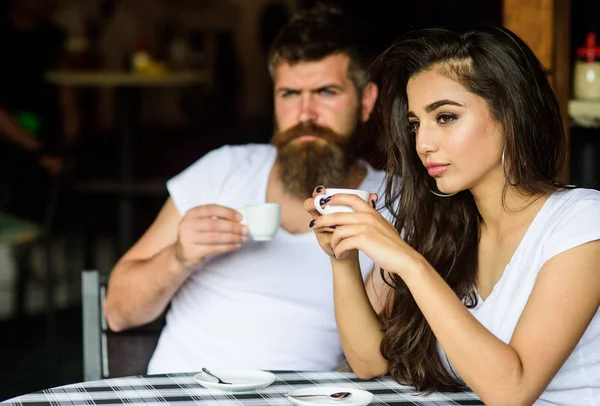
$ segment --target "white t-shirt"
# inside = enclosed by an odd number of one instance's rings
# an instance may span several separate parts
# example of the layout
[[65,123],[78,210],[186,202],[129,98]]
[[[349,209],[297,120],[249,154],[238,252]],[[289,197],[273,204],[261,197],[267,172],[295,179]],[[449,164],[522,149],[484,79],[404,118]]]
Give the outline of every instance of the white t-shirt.
[[[479,299],[478,305],[470,311],[487,329],[504,342],[509,344],[517,324],[532,291],[538,275],[545,262],[562,252],[600,238],[600,191],[585,189],[572,189],[554,193],[545,203],[536,216],[523,238],[501,277],[486,300]],[[536,403],[536,405],[600,405],[600,310],[598,310],[576,347]],[[600,279],[600,263],[597,275]]]
[[[250,240],[237,251],[208,258],[184,284],[173,298],[167,316],[167,322],[149,366],[148,373],[188,372],[200,370],[203,366],[221,368],[324,371],[336,368],[343,358],[333,307],[333,284],[329,257],[322,252],[313,233],[291,234],[280,228],[274,238],[268,242],[255,242]],[[268,178],[276,157],[276,150],[272,145],[225,146],[206,155],[167,183],[171,197],[181,215],[192,207],[213,203],[239,210],[246,205],[265,203]],[[384,172],[375,170],[365,163],[367,174],[360,188],[383,196]],[[367,277],[373,267],[373,261],[361,253],[360,261],[363,277]]]

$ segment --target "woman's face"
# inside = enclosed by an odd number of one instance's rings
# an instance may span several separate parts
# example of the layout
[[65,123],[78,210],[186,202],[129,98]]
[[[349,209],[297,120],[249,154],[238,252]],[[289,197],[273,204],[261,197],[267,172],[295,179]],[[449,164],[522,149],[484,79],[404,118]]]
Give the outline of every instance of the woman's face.
[[492,119],[486,100],[469,92],[459,83],[442,75],[435,68],[415,74],[408,82],[407,88],[410,128],[416,138],[416,150],[429,175],[435,178],[438,189],[443,193],[454,193],[468,189],[472,191],[480,185],[485,185],[489,182],[503,182],[501,156],[504,143],[499,124]]

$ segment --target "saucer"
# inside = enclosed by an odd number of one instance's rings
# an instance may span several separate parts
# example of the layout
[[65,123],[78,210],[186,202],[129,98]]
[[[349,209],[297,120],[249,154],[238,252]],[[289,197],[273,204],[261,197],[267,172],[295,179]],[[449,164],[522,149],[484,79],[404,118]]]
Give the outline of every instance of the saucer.
[[[353,406],[365,406],[373,401],[374,395],[367,391],[351,387],[339,386],[314,386],[295,390],[288,393],[286,397],[289,401],[298,406],[310,406],[322,404],[324,405]],[[321,397],[293,398],[292,395],[328,394],[336,393],[337,392],[349,392],[353,395],[345,399],[339,400],[331,399],[327,397]]]
[[223,380],[232,384],[221,384],[214,378],[201,371],[193,376],[194,380],[207,389],[215,389],[224,392],[232,393],[249,392],[258,390],[266,387],[272,384],[275,380],[276,376],[269,372],[258,370],[209,370]]

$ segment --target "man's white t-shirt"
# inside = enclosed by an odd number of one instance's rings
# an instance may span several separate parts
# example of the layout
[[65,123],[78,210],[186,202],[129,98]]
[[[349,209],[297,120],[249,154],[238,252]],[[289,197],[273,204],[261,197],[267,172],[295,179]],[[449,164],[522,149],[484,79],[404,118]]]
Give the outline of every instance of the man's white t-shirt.
[[[167,322],[148,368],[149,373],[187,372],[200,370],[202,366],[224,368],[322,371],[335,369],[344,359],[336,325],[333,304],[333,284],[329,257],[322,252],[313,233],[291,234],[280,228],[274,238],[268,242],[255,242],[250,239],[237,251],[208,258],[183,285],[173,298],[167,316]],[[181,215],[193,207],[206,204],[218,204],[238,210],[247,205],[265,203],[268,178],[276,158],[276,150],[272,145],[225,146],[206,155],[167,183],[170,195]],[[372,168],[363,161],[368,173],[360,187],[383,197],[385,173]],[[360,262],[363,278],[367,277],[375,263],[361,252]],[[389,214],[382,209],[382,213],[389,219]]]
[[[487,329],[504,342],[508,344],[530,296],[539,273],[544,264],[553,257],[569,249],[600,239],[600,191],[585,189],[571,189],[556,192],[547,200],[534,219],[502,275],[485,301],[480,298],[477,306],[470,311]],[[600,310],[598,310],[572,353],[535,404],[540,405],[600,405]],[[597,277],[600,278],[600,265],[599,263]],[[440,348],[444,360],[443,352]]]

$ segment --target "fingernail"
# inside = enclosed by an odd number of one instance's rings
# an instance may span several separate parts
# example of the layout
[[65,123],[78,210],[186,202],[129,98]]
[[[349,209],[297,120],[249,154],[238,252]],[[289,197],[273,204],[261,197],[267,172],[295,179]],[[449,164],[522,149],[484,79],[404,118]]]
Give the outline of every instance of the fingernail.
[[313,227],[315,223],[315,219],[314,219],[310,221],[309,226],[311,228]]
[[335,229],[339,226],[335,225],[334,226],[330,226],[331,229]]
[[319,205],[324,205],[326,203],[326,199],[325,198],[321,198],[323,199],[320,199],[319,203],[321,204]]
[[318,193],[322,191],[323,189],[324,188],[320,186],[316,188],[316,192],[318,192]]
[[375,200],[371,200],[372,207],[375,209],[376,209],[376,205]]
[[324,199],[324,203],[328,203],[332,198],[332,196],[329,196]]

